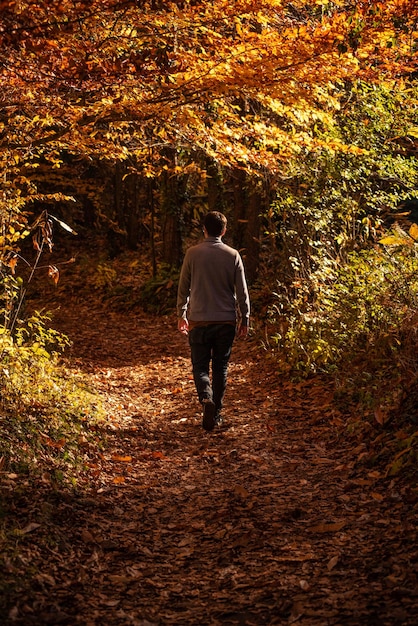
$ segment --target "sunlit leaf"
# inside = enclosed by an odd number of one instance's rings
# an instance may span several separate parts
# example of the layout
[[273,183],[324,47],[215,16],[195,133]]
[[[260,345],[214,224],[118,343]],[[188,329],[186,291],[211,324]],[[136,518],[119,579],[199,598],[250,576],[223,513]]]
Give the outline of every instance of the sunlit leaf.
[[48,271],[48,277],[51,278],[56,285],[58,284],[60,276],[60,273],[57,267],[55,266],[49,266]]
[[415,223],[410,226],[409,231],[410,236],[416,241],[418,240],[418,224],[415,224]]
[[384,237],[379,240],[379,243],[383,245],[403,245],[409,241],[406,238],[399,235],[387,235],[389,236]]
[[9,267],[11,268],[12,274],[15,274],[15,270],[18,260],[18,256],[16,255],[14,255],[8,262]]
[[55,217],[54,215],[50,214],[48,215],[56,222],[65,230],[69,232],[74,235],[77,235],[77,232],[67,224],[61,220]]

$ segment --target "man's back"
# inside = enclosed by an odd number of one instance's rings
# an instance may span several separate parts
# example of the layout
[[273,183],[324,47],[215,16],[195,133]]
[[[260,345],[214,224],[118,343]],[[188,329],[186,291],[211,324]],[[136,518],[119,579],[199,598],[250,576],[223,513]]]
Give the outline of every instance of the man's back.
[[179,304],[184,303],[188,297],[188,317],[190,321],[199,322],[204,321],[217,322],[232,322],[236,320],[236,309],[237,299],[242,316],[246,319],[248,315],[248,294],[242,261],[238,251],[222,242],[221,238],[208,236],[201,243],[188,249],[184,261],[181,274],[179,288]]

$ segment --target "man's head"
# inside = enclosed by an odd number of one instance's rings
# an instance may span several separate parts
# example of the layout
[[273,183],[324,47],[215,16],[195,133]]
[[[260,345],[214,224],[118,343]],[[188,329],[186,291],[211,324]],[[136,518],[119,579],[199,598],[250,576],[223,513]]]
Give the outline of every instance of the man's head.
[[217,211],[211,211],[205,216],[203,225],[207,232],[208,236],[215,237],[219,237],[223,235],[226,231],[227,219],[223,214]]

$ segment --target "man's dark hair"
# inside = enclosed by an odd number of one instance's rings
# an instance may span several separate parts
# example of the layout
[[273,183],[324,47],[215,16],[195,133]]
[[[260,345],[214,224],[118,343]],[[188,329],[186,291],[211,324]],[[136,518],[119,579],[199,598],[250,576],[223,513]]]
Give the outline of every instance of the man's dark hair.
[[221,236],[223,232],[226,228],[227,222],[227,218],[221,213],[217,211],[211,211],[205,216],[203,224],[209,236],[213,237],[217,237]]

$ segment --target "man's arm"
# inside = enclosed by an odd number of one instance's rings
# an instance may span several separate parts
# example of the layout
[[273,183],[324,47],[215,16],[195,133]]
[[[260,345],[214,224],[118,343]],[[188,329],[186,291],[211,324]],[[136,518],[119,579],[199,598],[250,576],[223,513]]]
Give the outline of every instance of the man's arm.
[[178,288],[177,299],[178,330],[183,334],[187,335],[189,326],[187,318],[187,310],[190,293],[191,275],[188,262],[187,253],[184,259],[180,275]]
[[235,277],[235,287],[237,300],[241,318],[240,325],[238,331],[238,337],[246,337],[248,333],[249,320],[250,316],[250,301],[243,263],[240,255],[238,254],[238,259]]

